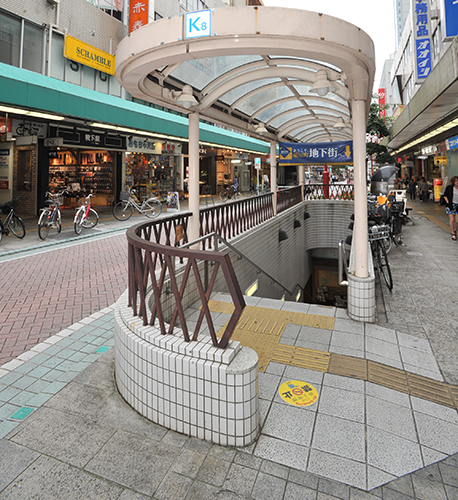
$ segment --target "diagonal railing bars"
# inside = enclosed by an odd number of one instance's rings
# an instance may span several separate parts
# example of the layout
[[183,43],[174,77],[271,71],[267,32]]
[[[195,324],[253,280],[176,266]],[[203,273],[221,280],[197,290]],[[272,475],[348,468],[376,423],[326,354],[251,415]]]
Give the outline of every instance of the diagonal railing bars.
[[[128,251],[128,259],[129,307],[132,307],[134,316],[142,316],[144,325],[157,323],[162,334],[172,333],[179,320],[185,341],[196,340],[204,319],[205,319],[214,345],[222,348],[226,347],[245,305],[244,299],[228,253],[221,253],[205,250],[214,244],[215,237],[213,233],[219,232],[224,240],[234,237],[273,217],[272,194],[270,193],[220,205],[200,211],[201,233],[204,237],[199,239],[202,249],[181,248],[189,243],[187,231],[190,212],[143,223],[127,229]],[[208,304],[219,270],[221,270],[232,298],[235,309],[220,340],[218,340]],[[184,302],[185,290],[192,279],[202,304],[195,330],[191,336],[186,322]],[[297,188],[283,190],[276,198],[281,198],[283,210],[300,201]],[[173,311],[168,315],[171,319],[167,326],[162,298],[172,293],[174,300]],[[199,262],[210,263],[214,265],[212,274],[209,280],[203,283],[200,273]],[[176,262],[182,263],[181,283],[175,273]],[[148,315],[147,294],[152,290],[152,304]]]

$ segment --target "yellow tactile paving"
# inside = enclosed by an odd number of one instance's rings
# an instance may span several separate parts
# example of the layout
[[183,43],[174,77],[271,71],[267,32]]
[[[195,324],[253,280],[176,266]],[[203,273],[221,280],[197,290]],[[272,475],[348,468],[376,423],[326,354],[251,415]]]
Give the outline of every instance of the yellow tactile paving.
[[[372,361],[360,358],[286,345],[278,343],[287,324],[292,324],[332,330],[334,326],[334,318],[316,315],[283,311],[274,309],[246,306],[231,338],[256,351],[259,357],[259,370],[264,372],[270,362],[280,363],[372,382],[378,385],[382,386],[445,406],[458,409],[458,387]],[[232,304],[211,300],[209,304],[210,311],[231,314],[234,308]],[[220,331],[225,331],[225,325]]]

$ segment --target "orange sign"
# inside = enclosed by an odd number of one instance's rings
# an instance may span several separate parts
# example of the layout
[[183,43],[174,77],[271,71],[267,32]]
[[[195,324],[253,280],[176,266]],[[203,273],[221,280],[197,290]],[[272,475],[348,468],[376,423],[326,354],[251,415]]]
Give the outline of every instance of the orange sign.
[[133,0],[130,2],[129,23],[129,33],[134,31],[147,24],[148,24],[148,0]]

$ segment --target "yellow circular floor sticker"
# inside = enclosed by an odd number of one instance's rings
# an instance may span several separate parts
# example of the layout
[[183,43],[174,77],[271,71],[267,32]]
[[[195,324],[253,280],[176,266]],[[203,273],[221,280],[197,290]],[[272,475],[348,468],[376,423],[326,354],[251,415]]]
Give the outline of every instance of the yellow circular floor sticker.
[[309,406],[314,404],[319,398],[318,391],[313,386],[306,382],[292,380],[282,384],[279,389],[279,393],[282,399],[288,403],[297,406]]

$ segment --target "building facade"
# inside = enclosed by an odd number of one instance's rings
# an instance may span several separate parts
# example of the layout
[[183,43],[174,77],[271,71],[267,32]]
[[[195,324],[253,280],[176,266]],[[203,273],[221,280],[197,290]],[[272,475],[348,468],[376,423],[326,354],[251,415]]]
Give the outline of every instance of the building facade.
[[[186,116],[133,98],[120,86],[115,76],[115,58],[117,45],[129,32],[129,18],[133,9],[127,0],[65,0],[19,1],[5,0],[0,8],[0,56],[2,87],[0,102],[0,202],[7,202],[13,197],[21,199],[18,211],[25,215],[34,215],[44,205],[45,193],[68,187],[72,195],[65,201],[72,206],[83,193],[91,192],[96,195],[95,204],[112,204],[122,189],[137,183],[147,192],[185,191],[187,142]],[[217,179],[217,158],[223,156],[226,149],[238,154],[245,153],[248,165],[253,157],[268,154],[269,146],[246,136],[218,128],[216,143],[213,134],[216,127],[209,125],[201,133],[202,142],[211,142],[213,154],[205,158],[206,166],[202,171]],[[234,3],[220,0],[152,0],[140,4],[148,9],[148,22],[189,11],[225,6]],[[126,113],[133,115],[128,121]]]
[[455,25],[458,18],[458,6],[446,0],[411,0],[410,5],[410,12],[406,19],[396,53],[392,61],[387,61],[380,85],[386,91],[387,114],[393,117],[392,133],[388,145],[396,155],[397,161],[403,168],[402,176],[424,176],[431,184],[431,196],[437,201],[441,187],[454,175],[458,174],[455,138],[458,134],[458,122],[454,123],[458,115],[458,104],[453,97],[457,83],[457,64],[455,56],[456,50],[456,40],[450,30],[450,24]]

